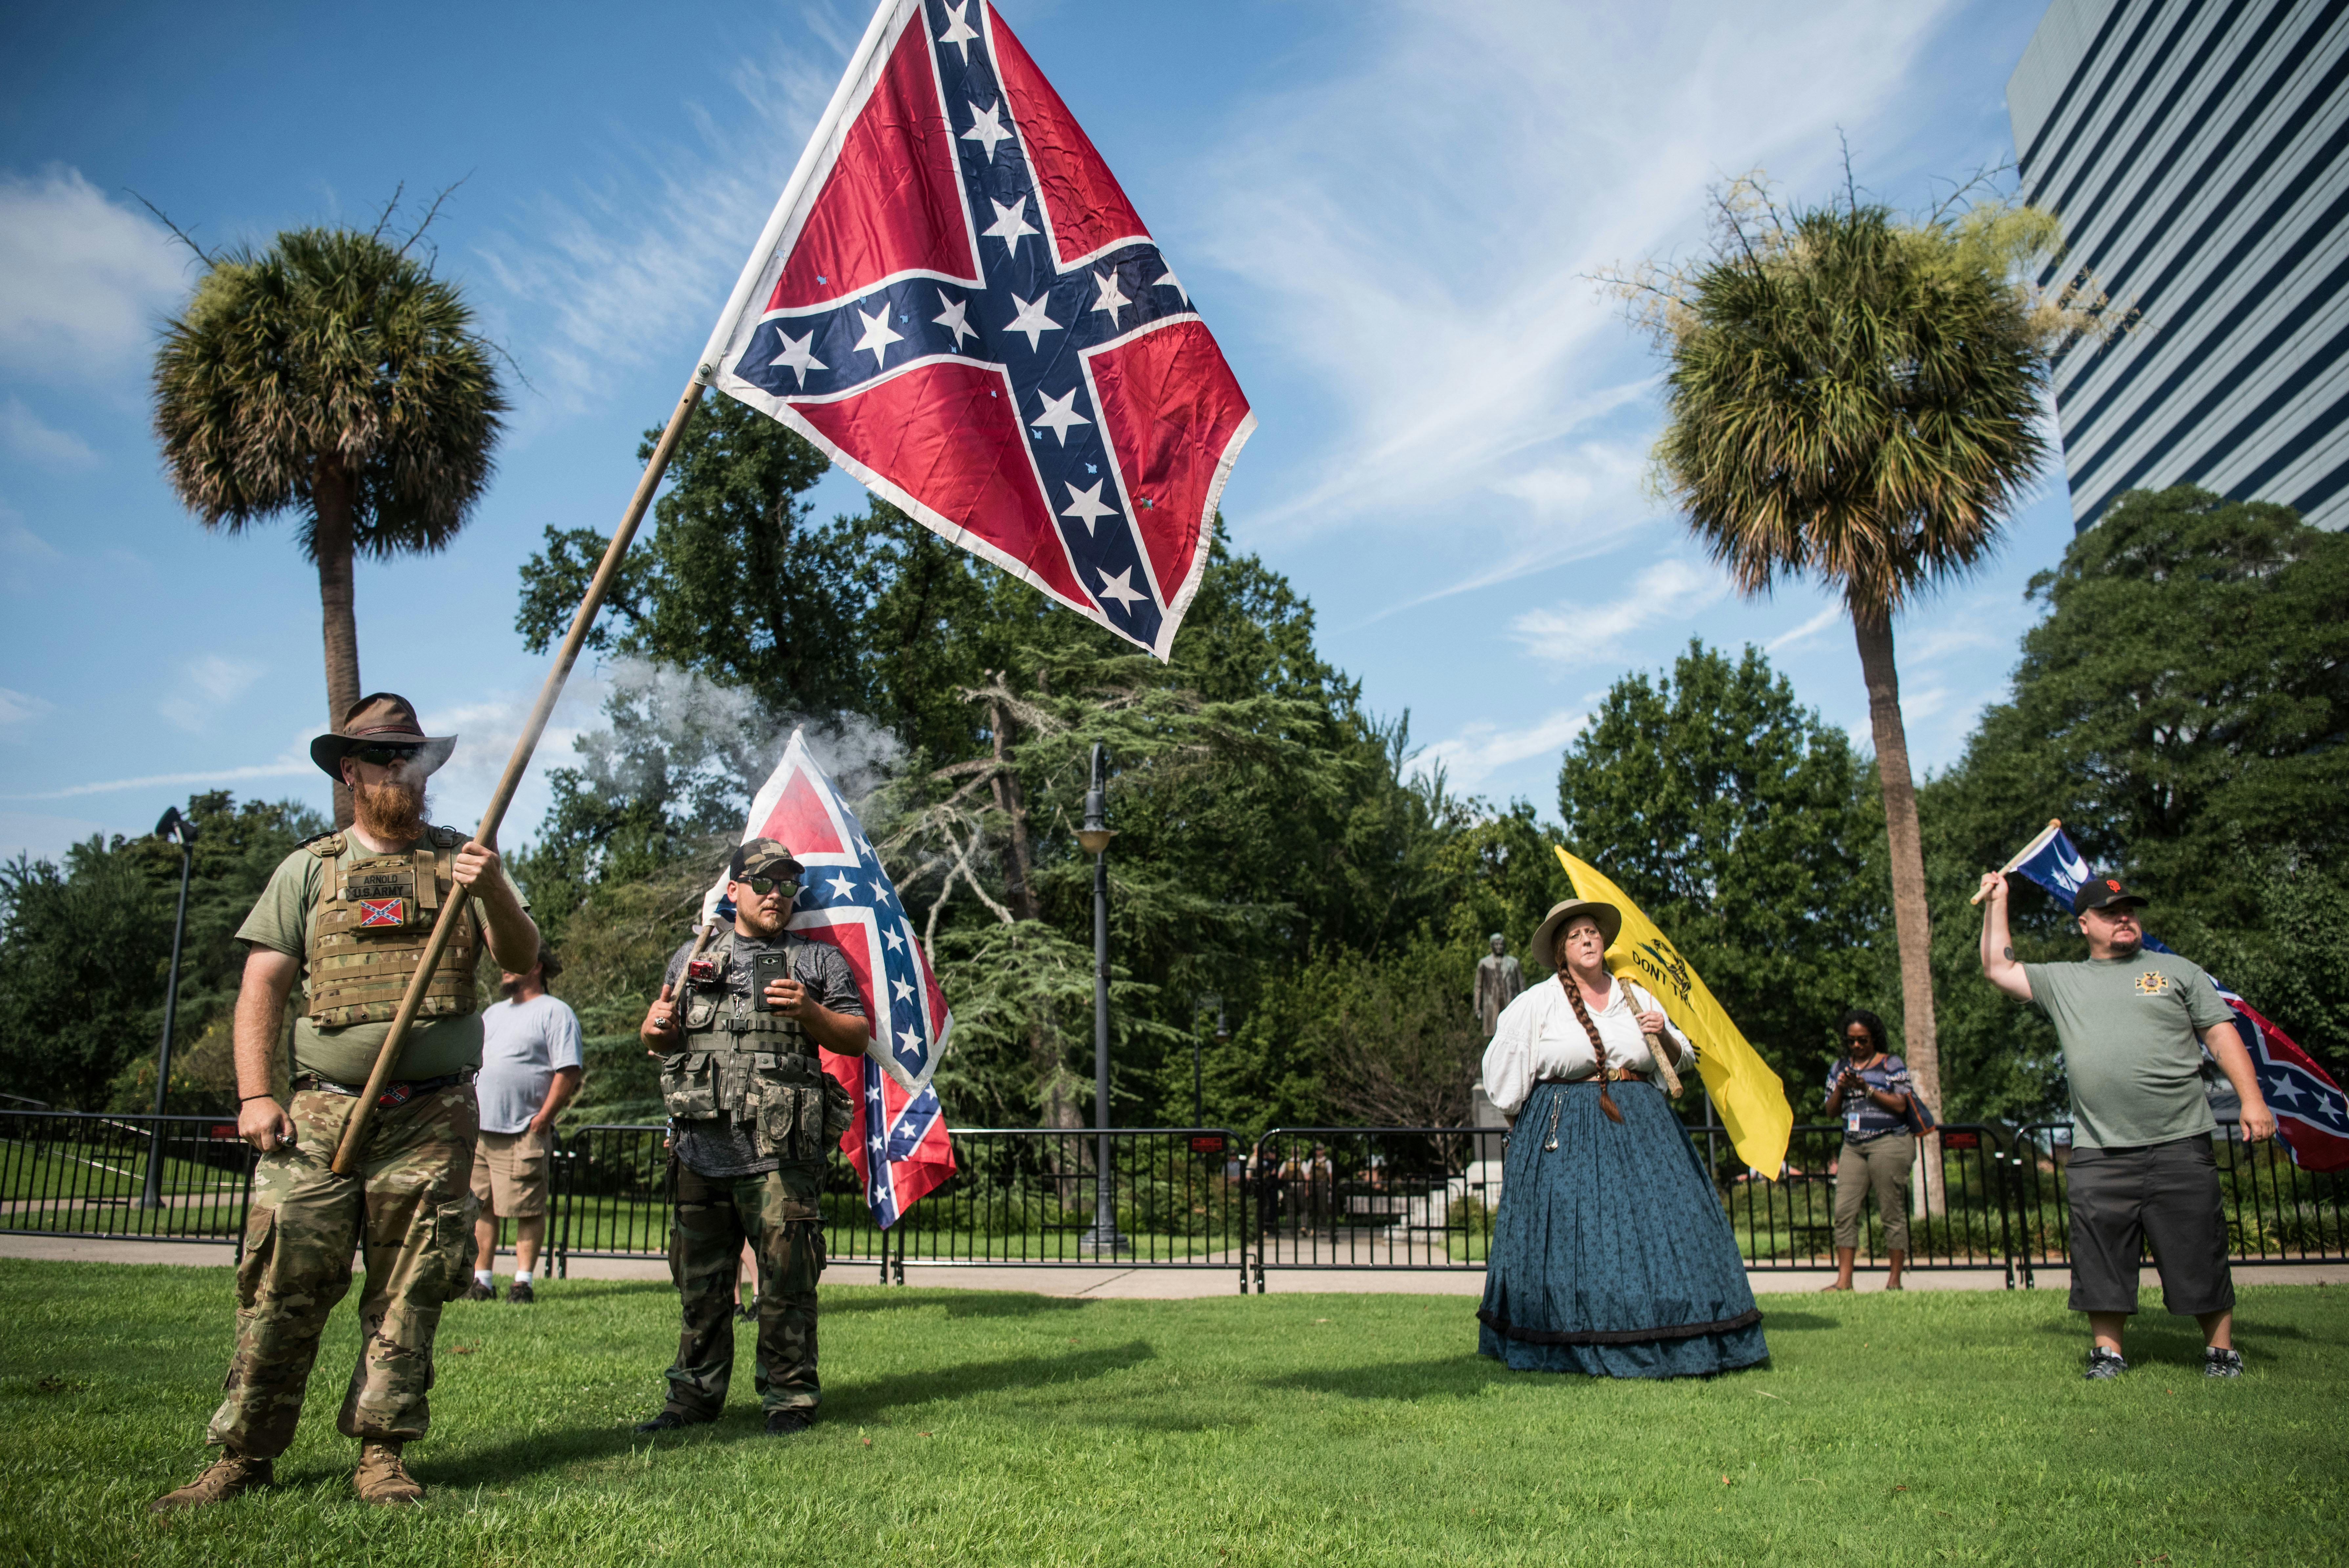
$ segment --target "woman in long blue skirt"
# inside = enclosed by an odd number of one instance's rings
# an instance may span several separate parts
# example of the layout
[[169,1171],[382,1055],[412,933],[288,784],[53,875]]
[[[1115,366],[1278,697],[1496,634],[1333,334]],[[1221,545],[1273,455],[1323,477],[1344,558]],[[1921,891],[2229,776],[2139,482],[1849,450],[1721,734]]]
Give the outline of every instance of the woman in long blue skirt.
[[1655,1064],[1648,1036],[1692,1067],[1694,1052],[1645,989],[1608,974],[1602,955],[1620,929],[1620,912],[1602,902],[1575,899],[1555,906],[1534,938],[1531,968],[1557,967],[1557,976],[1521,995],[1503,1012],[1485,1061],[1485,1091],[1513,1123],[1482,1308],[1479,1350],[1514,1368],[1626,1377],[1705,1376],[1767,1359],[1759,1314],[1724,1211],[1685,1130],[1649,1076]]

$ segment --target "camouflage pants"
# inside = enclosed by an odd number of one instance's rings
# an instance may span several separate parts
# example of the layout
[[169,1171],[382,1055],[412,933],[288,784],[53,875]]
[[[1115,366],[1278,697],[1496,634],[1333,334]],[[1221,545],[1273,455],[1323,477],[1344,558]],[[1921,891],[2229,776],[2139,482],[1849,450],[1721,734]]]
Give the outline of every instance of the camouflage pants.
[[706,1178],[672,1158],[674,1203],[668,1260],[681,1296],[682,1322],[678,1356],[668,1371],[667,1407],[698,1417],[714,1417],[723,1407],[734,1362],[733,1328],[740,1251],[747,1240],[757,1252],[761,1272],[754,1384],[764,1410],[814,1409],[819,1403],[816,1283],[824,1262],[818,1198],[824,1167],[815,1162],[787,1163],[775,1173],[729,1179]]
[[222,1403],[208,1428],[207,1441],[249,1458],[274,1458],[291,1444],[327,1315],[350,1288],[354,1251],[364,1248],[367,1278],[359,1310],[363,1344],[336,1425],[347,1438],[421,1438],[429,1424],[426,1395],[433,1380],[433,1335],[452,1282],[462,1276],[472,1244],[473,1205],[469,1183],[479,1117],[472,1086],[460,1084],[377,1112],[370,1124],[355,1176],[338,1176],[329,1168],[356,1099],[317,1092],[296,1093],[289,1107],[296,1142],[259,1157],[238,1282],[238,1335]]

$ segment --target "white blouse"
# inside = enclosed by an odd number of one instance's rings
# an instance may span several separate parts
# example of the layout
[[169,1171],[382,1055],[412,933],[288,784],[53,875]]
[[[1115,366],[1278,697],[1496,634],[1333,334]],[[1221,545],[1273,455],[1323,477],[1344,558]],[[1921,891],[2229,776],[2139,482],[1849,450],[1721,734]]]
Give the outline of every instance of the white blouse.
[[[1500,1013],[1493,1038],[1482,1061],[1485,1092],[1503,1115],[1514,1118],[1529,1098],[1537,1080],[1588,1075],[1595,1068],[1591,1044],[1559,979],[1554,974],[1519,995]],[[1609,1066],[1642,1074],[1652,1073],[1654,1064],[1637,1018],[1641,1011],[1663,1011],[1650,992],[1636,983],[1615,979],[1605,1009],[1593,1011],[1592,1019],[1606,1047]],[[1693,1054],[1684,1035],[1667,1020],[1664,1034],[1678,1049],[1675,1071],[1683,1071],[1693,1064]]]

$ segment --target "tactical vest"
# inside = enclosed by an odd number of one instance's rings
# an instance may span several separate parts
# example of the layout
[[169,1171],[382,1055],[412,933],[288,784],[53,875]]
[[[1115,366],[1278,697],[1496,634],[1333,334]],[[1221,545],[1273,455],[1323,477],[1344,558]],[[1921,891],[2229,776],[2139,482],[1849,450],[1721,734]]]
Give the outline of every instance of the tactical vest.
[[[426,947],[442,905],[458,892],[453,875],[454,856],[467,836],[456,828],[430,826],[409,851],[390,855],[371,855],[343,833],[330,833],[304,846],[323,862],[323,883],[307,928],[308,1017],[320,1027],[391,1021]],[[418,1017],[457,1017],[476,1011],[475,971],[481,940],[477,917],[469,903],[429,983]]]
[[758,1154],[788,1161],[817,1160],[850,1123],[854,1101],[820,1065],[816,1046],[795,1017],[760,1010],[751,998],[733,992],[726,986],[730,964],[745,961],[735,953],[735,934],[729,930],[709,954],[717,971],[709,982],[685,981],[678,1015],[687,1047],[662,1057],[661,1084],[665,1106],[674,1118],[727,1120],[750,1127]]

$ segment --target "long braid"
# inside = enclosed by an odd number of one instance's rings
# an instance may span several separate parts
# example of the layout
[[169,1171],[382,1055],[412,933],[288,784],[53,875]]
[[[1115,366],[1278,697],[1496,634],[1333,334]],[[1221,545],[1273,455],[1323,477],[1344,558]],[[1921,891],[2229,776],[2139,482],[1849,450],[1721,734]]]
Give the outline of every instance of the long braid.
[[1568,996],[1574,1013],[1586,1031],[1592,1045],[1596,1073],[1600,1085],[1599,1103],[1602,1111],[1612,1120],[1619,1124],[1624,1120],[1619,1109],[1612,1100],[1608,1089],[1606,1047],[1578,985],[1562,964],[1557,972],[1559,981]]

